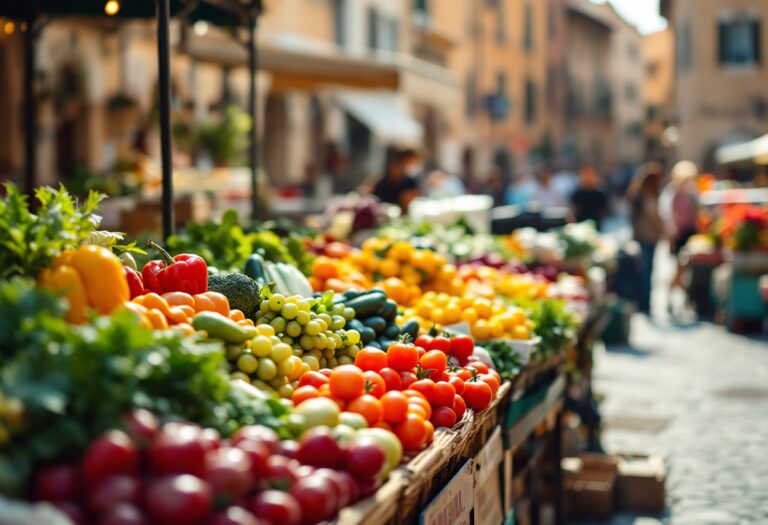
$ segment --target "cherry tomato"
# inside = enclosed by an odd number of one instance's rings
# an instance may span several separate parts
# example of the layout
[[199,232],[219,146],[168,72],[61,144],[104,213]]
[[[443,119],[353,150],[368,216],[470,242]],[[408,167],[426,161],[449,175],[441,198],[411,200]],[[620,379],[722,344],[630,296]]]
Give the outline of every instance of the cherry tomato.
[[478,379],[486,383],[491,387],[493,398],[495,398],[499,388],[500,384],[497,378],[491,374],[487,373],[478,375]]
[[417,375],[410,371],[400,371],[401,388],[404,390],[409,389],[414,382],[418,380]]
[[370,347],[365,347],[357,353],[354,364],[364,371],[378,371],[387,366],[388,362],[387,353],[376,348]]
[[450,353],[461,365],[465,365],[468,361],[469,356],[473,355],[474,349],[474,341],[469,335],[456,335],[450,341]]
[[381,402],[376,398],[369,394],[364,394],[349,402],[347,409],[348,411],[357,413],[365,417],[369,424],[371,426],[382,419],[383,410]]
[[432,405],[435,391],[435,383],[430,379],[422,379],[417,381],[410,385],[410,389],[420,392]]
[[429,419],[427,412],[422,405],[415,403],[410,403],[407,408],[406,415],[413,414],[418,416],[425,420]]
[[407,396],[403,393],[398,391],[391,391],[384,394],[380,399],[382,406],[382,419],[388,423],[396,424],[405,420],[408,412],[409,401]]
[[456,395],[462,395],[464,391],[464,381],[459,376],[454,375],[449,377],[448,382],[454,387]]
[[318,397],[321,396],[317,388],[313,386],[309,385],[304,385],[296,389],[292,394],[291,399],[294,405],[297,406],[307,399]]
[[379,374],[384,380],[387,391],[398,390],[403,390],[403,384],[400,373],[393,369],[387,367],[379,370]]
[[431,350],[438,350],[444,353],[444,354],[448,354],[450,350],[451,342],[449,338],[444,336],[436,336],[433,340],[431,346],[428,348]]
[[454,401],[452,408],[456,415],[457,421],[461,419],[464,414],[466,410],[466,403],[462,396],[456,395]]
[[399,371],[408,371],[416,367],[418,363],[419,355],[417,348],[411,344],[401,343],[394,343],[388,347],[387,353],[388,366]]
[[427,431],[423,419],[413,414],[409,414],[404,422],[399,424],[394,427],[395,434],[401,442],[405,450],[413,451],[421,449],[426,444]]
[[462,368],[457,371],[455,375],[461,379],[466,382],[466,381],[471,380],[473,376],[472,371],[467,369],[468,368]]
[[427,400],[422,397],[412,396],[414,397],[409,397],[408,404],[409,402],[409,412],[412,406],[416,405],[422,408],[424,412],[425,419],[429,419],[431,417],[432,409],[431,405]]
[[323,368],[319,370],[318,371],[318,372],[327,377],[330,377],[332,370],[328,368]]
[[299,380],[298,387],[308,386],[312,386],[318,388],[324,384],[327,384],[329,380],[327,376],[323,374],[318,371],[309,371],[303,374]]
[[329,383],[330,393],[335,397],[344,400],[350,400],[358,397],[364,392],[365,384],[365,379],[362,371],[357,366],[351,365],[343,365],[333,369],[329,378]]
[[450,408],[446,406],[440,406],[435,408],[430,419],[431,423],[436,427],[444,427],[451,428],[456,423],[457,419],[456,413]]
[[431,348],[432,340],[433,342],[433,337],[427,334],[421,335],[417,337],[414,343],[417,347],[421,347],[425,349]]
[[386,391],[386,384],[384,380],[377,372],[368,370],[362,373],[365,380],[365,392],[379,399]]
[[387,422],[382,420],[383,421],[379,421],[372,426],[372,428],[381,428],[389,431],[394,433],[393,429],[391,424]]
[[425,429],[426,434],[425,439],[425,444],[428,445],[432,442],[435,430],[434,425],[428,420],[424,420],[423,425]]
[[419,360],[422,370],[429,370],[435,373],[441,373],[447,368],[447,355],[438,350],[429,350]]
[[432,405],[446,406],[449,407],[453,405],[454,398],[456,394],[455,388],[449,382],[442,382],[435,383],[434,390],[430,401]]
[[479,374],[483,374],[488,373],[489,369],[489,367],[484,363],[480,361],[474,361],[473,363],[466,368],[468,368],[472,369],[473,367],[477,372]]
[[478,380],[465,382],[465,390],[463,396],[467,406],[475,410],[482,410],[488,407],[493,399],[493,395],[491,387],[483,381]]

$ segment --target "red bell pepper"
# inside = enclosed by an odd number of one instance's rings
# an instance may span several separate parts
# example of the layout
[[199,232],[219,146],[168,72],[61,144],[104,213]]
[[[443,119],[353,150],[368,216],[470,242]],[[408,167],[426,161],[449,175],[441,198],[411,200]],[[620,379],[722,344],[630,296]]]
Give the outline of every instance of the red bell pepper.
[[171,292],[183,292],[193,295],[206,292],[208,285],[208,277],[207,266],[204,260],[196,254],[181,254],[171,257],[169,253],[153,241],[150,241],[149,245],[158,251],[162,259],[149,261],[142,269],[145,289],[160,294]]
[[134,269],[124,265],[123,269],[128,285],[131,300],[135,297],[145,295],[147,292],[144,287],[142,275]]

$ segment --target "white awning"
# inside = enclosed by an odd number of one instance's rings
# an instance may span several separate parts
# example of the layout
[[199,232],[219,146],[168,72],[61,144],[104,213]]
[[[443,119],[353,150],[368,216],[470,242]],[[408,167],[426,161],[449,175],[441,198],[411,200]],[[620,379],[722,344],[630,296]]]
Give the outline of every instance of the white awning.
[[716,159],[719,164],[730,164],[745,163],[768,164],[768,134],[753,140],[724,146],[717,149],[716,154]]
[[397,93],[389,91],[372,91],[368,92],[340,91],[333,94],[332,98],[341,108],[366,126],[378,140],[387,144],[402,146],[418,146],[422,143],[423,131],[422,125],[412,117],[406,102]]

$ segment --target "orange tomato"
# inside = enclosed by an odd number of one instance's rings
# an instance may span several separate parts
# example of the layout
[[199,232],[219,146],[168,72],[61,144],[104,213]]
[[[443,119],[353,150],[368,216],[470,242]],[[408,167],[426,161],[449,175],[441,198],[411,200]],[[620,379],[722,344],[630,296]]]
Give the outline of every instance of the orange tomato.
[[387,357],[387,353],[374,347],[365,347],[359,351],[355,357],[355,365],[364,371],[378,371],[387,367],[388,362]]
[[362,370],[356,366],[352,365],[342,365],[332,370],[329,377],[329,389],[331,394],[335,397],[344,400],[352,400],[364,393],[365,381]]
[[240,310],[236,309],[231,309],[229,315],[230,319],[236,321],[240,321],[245,319],[244,313]]
[[189,294],[182,292],[169,292],[162,295],[162,296],[170,306],[188,306],[194,309],[195,305],[194,298]]
[[425,444],[428,445],[432,442],[435,430],[434,425],[430,421],[425,419],[423,422],[426,434],[425,437]]
[[313,264],[313,275],[320,280],[326,280],[338,277],[338,261],[322,256],[316,258]]
[[419,404],[415,403],[411,403],[407,405],[406,416],[410,414],[416,415],[423,419],[430,419],[427,415],[427,411]]
[[395,434],[401,442],[405,450],[414,451],[421,449],[425,445],[427,436],[427,429],[424,423],[425,420],[413,414],[409,414],[404,422],[394,426],[394,430]]
[[401,392],[397,391],[391,391],[384,394],[380,399],[382,406],[382,419],[389,423],[396,424],[405,420],[408,413],[409,405],[409,400],[407,396]]
[[305,385],[298,388],[294,391],[291,397],[294,406],[297,406],[307,399],[315,398],[320,396],[318,389],[313,386],[309,385]]
[[384,378],[376,372],[370,370],[362,373],[365,381],[365,392],[379,399],[387,390]]
[[357,413],[364,416],[370,426],[374,424],[382,419],[383,410],[381,402],[376,398],[369,394],[364,394],[349,402],[347,409],[348,411]]

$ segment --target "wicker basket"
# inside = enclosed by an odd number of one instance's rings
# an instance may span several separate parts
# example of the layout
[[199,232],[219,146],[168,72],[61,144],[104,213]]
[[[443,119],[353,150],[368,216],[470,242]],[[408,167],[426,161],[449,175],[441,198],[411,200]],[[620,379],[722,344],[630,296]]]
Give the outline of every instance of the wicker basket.
[[405,486],[405,479],[406,475],[403,469],[399,468],[392,472],[387,482],[370,497],[342,510],[336,520],[332,521],[332,525],[376,525],[395,522],[402,492]]

